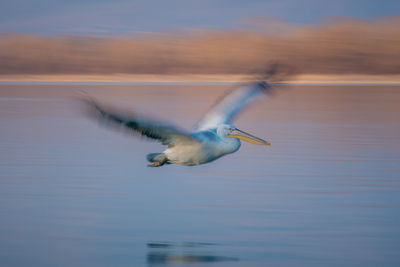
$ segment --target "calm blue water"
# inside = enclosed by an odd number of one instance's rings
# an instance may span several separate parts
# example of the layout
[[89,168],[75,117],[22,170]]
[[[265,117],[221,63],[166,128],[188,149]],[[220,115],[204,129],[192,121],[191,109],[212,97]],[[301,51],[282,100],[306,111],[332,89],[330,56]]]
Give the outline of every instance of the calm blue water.
[[141,85],[135,86],[112,85],[0,85],[0,266],[386,266],[400,266],[400,86],[296,86],[281,89],[272,99],[259,102],[239,117],[235,126],[273,142],[268,148],[246,144],[236,153],[209,164],[193,167],[171,165],[148,169],[145,154],[162,150],[162,145],[101,127],[84,117],[77,106],[68,98],[81,88],[104,101],[116,106],[131,107],[151,116],[165,117],[189,129],[229,86],[223,85]]

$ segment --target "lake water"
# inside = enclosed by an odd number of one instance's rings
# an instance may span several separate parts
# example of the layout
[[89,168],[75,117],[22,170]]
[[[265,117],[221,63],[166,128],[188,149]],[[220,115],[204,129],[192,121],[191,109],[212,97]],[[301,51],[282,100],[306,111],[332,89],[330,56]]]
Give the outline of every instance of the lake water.
[[165,118],[189,129],[230,86],[226,85],[55,85],[20,85],[2,84],[0,90],[0,266],[400,266],[400,86],[302,86],[280,87],[272,98],[261,100],[242,114],[234,124],[239,128],[271,141],[271,148],[244,143],[239,151],[209,164],[193,167],[166,165],[160,168],[147,168],[146,153],[163,151],[159,144],[101,127],[83,116],[77,105],[69,99],[82,89],[101,100],[116,106],[130,107],[150,116]]

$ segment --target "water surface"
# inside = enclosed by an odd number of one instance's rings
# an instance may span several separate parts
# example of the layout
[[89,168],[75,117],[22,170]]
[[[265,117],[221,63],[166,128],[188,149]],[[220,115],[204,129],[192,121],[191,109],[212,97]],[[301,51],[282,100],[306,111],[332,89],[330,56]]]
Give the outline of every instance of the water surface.
[[68,97],[76,95],[78,90],[83,89],[102,100],[117,106],[138,110],[147,115],[165,118],[189,129],[230,85],[22,85],[0,84],[0,266],[393,266],[400,265],[400,86],[295,86],[280,89],[271,99],[259,102],[240,116],[235,125],[239,128],[271,141],[271,148],[244,144],[239,151],[209,164],[193,167],[170,165],[159,168],[146,168],[146,153],[162,151],[162,146],[142,139],[103,128],[84,117]]

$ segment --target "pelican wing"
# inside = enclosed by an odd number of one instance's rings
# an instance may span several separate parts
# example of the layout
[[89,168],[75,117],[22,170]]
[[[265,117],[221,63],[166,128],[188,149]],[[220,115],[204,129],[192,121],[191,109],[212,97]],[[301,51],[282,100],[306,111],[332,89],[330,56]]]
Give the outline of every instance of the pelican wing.
[[233,90],[216,103],[212,109],[197,123],[195,128],[197,131],[201,131],[216,128],[220,124],[230,124],[239,112],[243,110],[247,106],[262,93],[267,93],[271,90],[271,86],[267,83],[263,81],[260,82],[252,83],[238,87]]
[[170,125],[166,125],[150,119],[130,113],[121,111],[103,106],[91,99],[84,99],[83,101],[87,108],[87,114],[92,117],[98,119],[106,125],[114,126],[130,130],[143,136],[160,141],[164,145],[171,147],[178,143],[191,142],[191,143],[200,141],[195,138],[184,131]]

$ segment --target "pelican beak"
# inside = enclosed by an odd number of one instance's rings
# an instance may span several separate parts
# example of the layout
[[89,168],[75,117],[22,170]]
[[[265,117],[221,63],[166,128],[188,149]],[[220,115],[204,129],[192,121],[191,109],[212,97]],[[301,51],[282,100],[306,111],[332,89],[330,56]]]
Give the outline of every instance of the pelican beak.
[[262,139],[245,132],[238,129],[236,129],[231,132],[231,133],[225,136],[235,138],[255,144],[260,145],[271,145],[271,143]]

